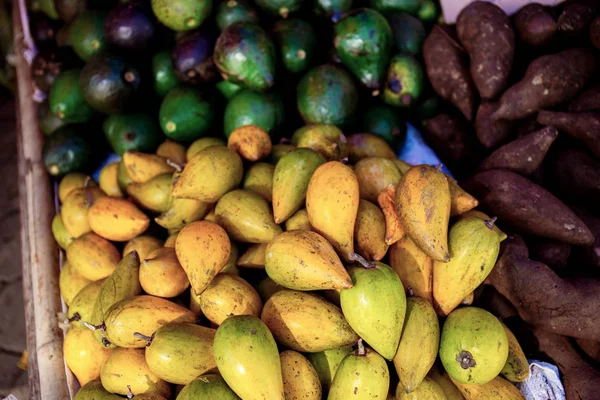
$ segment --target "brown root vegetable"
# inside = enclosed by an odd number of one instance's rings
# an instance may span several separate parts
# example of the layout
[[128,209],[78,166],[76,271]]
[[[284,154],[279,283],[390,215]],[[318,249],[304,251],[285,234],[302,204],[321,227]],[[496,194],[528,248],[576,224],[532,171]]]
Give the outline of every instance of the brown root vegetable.
[[544,126],[536,122],[536,115],[530,117],[523,120],[517,122],[516,130],[518,138],[525,136],[531,133],[539,130],[543,128]]
[[493,270],[486,280],[486,284],[491,285],[517,309],[520,317],[529,324],[554,333],[573,337],[594,340],[600,340],[600,332],[597,315],[600,304],[600,280],[594,279],[562,279],[549,267],[542,263],[531,260],[521,254],[522,250],[512,242],[510,237],[502,243],[501,254]]
[[480,296],[477,300],[477,305],[491,312],[498,317],[502,319],[507,319],[518,316],[518,311],[509,301],[496,291],[493,287],[488,285],[489,286],[485,286]]
[[541,262],[552,268],[555,272],[559,273],[567,268],[567,266],[572,247],[570,244],[544,238],[534,238],[528,241],[531,259]]
[[541,109],[554,106],[572,99],[586,83],[596,70],[597,62],[594,51],[586,48],[572,48],[555,54],[540,56],[530,64],[522,80],[507,89],[498,101],[498,106],[492,117],[497,120],[499,119],[518,120],[534,114]]
[[564,6],[557,20],[558,30],[562,33],[571,36],[576,36],[586,31],[595,15],[596,9],[595,0],[573,0],[567,2]]
[[574,112],[596,111],[600,110],[600,85],[594,85],[584,90],[574,99],[569,103],[568,111]]
[[513,141],[501,147],[488,156],[480,165],[480,170],[497,169],[508,169],[524,175],[530,175],[540,166],[546,155],[550,147],[558,135],[558,131],[553,126],[549,126],[537,131],[529,134]]
[[506,86],[512,68],[515,46],[515,36],[508,16],[501,8],[489,2],[483,1],[474,1],[464,8],[458,16],[456,26],[458,38],[470,56],[470,65],[471,75],[481,97],[485,99],[491,99],[497,97]]
[[557,191],[561,197],[566,198],[578,204],[587,205],[591,208],[597,207],[600,202],[600,160],[591,156],[586,150],[575,148],[567,148],[558,152],[553,159],[551,181],[547,183],[554,185],[560,191]]
[[583,220],[595,236],[595,240],[593,244],[589,246],[577,246],[573,247],[571,260],[581,266],[598,270],[600,267],[600,219],[585,211],[579,208],[575,208],[574,210],[579,217]]
[[600,341],[587,340],[583,339],[577,339],[576,342],[579,348],[589,357],[596,362],[600,363]]
[[582,221],[564,204],[548,191],[532,182],[528,179],[510,171],[497,169],[479,172],[461,186],[479,200],[480,204],[501,221],[507,222],[527,233],[573,244],[586,245],[593,243],[594,237],[592,233]]
[[590,40],[595,47],[599,49],[600,49],[600,16],[597,16],[592,22],[590,26],[590,33],[589,31]]
[[573,347],[567,337],[557,335],[538,329],[533,331],[538,343],[539,350],[551,358],[558,367],[561,373],[567,399],[590,400],[596,400],[600,391],[600,371],[596,369],[582,358]]
[[496,111],[497,107],[496,103],[482,102],[478,109],[475,122],[475,128],[478,140],[484,147],[489,148],[495,147],[504,141],[511,133],[513,125],[513,121],[492,118],[492,114]]
[[456,40],[452,31],[448,28],[436,25],[424,41],[423,48],[423,53],[427,74],[433,88],[438,95],[450,102],[459,109],[468,120],[472,120],[476,94],[474,85],[469,70],[467,56],[464,50]]
[[600,157],[600,112],[591,112],[571,113],[551,111],[539,111],[537,119],[538,122],[545,125],[552,125],[580,141],[586,145],[596,156]]
[[542,46],[551,42],[557,30],[557,23],[545,7],[537,3],[530,3],[518,10],[513,19],[515,28],[520,40],[532,46]]

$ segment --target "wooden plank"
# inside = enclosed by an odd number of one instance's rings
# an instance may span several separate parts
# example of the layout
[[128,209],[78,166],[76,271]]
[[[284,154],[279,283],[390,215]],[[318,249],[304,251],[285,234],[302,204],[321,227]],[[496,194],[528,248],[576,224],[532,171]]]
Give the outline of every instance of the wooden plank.
[[33,88],[29,65],[24,55],[29,48],[24,41],[24,29],[20,13],[24,10],[24,1],[13,0],[13,22],[18,90],[17,97],[17,142],[19,177],[19,195],[21,227],[21,240],[24,298],[27,333],[27,346],[29,357],[29,387],[30,399],[62,400],[71,398],[62,350],[63,332],[58,328],[57,313],[62,310],[58,282],[59,268],[58,249],[51,232],[51,221],[55,211],[52,199],[52,188],[42,160],[43,135],[37,126],[36,105],[32,98]]

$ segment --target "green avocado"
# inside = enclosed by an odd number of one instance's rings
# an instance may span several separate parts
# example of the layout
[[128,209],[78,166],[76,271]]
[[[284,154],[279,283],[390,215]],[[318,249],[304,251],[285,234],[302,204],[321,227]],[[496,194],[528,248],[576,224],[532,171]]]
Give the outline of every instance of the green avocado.
[[108,116],[103,123],[103,129],[106,136],[115,153],[122,155],[127,151],[135,151],[151,153],[155,151],[164,138],[160,129],[154,118],[144,114],[118,114]]
[[338,21],[342,15],[349,11],[352,7],[352,0],[316,0],[314,8],[317,15],[321,15],[325,16],[329,18],[334,22]]
[[163,97],[172,89],[180,83],[174,71],[171,59],[171,53],[165,50],[155,54],[152,59],[152,72],[154,91],[159,97]]
[[175,400],[195,400],[199,399],[208,400],[239,400],[240,398],[231,390],[222,377],[216,374],[206,374],[198,377],[183,387],[183,388]]
[[389,65],[383,96],[383,100],[390,105],[402,107],[411,107],[417,103],[422,93],[425,79],[423,68],[419,62],[412,55],[395,55],[392,59]]
[[45,135],[50,135],[54,132],[61,127],[66,125],[65,121],[64,121],[51,112],[48,101],[46,101],[38,105],[37,114],[37,118],[38,124],[40,128]]
[[310,65],[314,57],[317,40],[315,32],[311,25],[304,20],[296,19],[290,19],[286,20],[281,20],[276,22],[273,27],[274,36],[279,47],[279,52],[283,60],[283,64],[287,70],[293,73],[301,72],[307,69]]
[[271,14],[279,16],[283,18],[288,18],[289,14],[294,12],[298,10],[303,4],[303,0],[256,0],[256,4],[264,10],[271,13]]
[[213,57],[216,65],[225,79],[249,89],[260,91],[266,90],[274,86],[275,70],[275,49],[272,41],[263,29],[255,23],[239,22],[225,28],[217,40]]
[[97,12],[87,11],[76,17],[71,26],[70,33],[70,40],[72,47],[75,52],[82,60],[86,61],[92,56],[101,52],[108,48],[108,43],[105,37],[104,28],[104,22],[106,14],[101,12]]
[[132,105],[136,99],[136,95],[140,84],[140,76],[139,72],[120,57],[105,53],[94,55],[90,58],[82,70],[80,78],[80,86],[85,99],[94,109],[107,114],[123,112]]
[[37,4],[38,10],[42,12],[52,19],[55,20],[59,18],[59,16],[54,3],[54,0],[39,0]]
[[422,21],[429,22],[433,21],[438,18],[439,12],[438,8],[436,4],[433,0],[422,0],[417,15]]
[[224,0],[219,3],[215,17],[216,23],[218,27],[221,31],[236,22],[250,22],[257,23],[258,19],[257,14],[253,7],[251,6],[243,0]]
[[372,90],[374,95],[378,94],[392,52],[392,31],[385,17],[375,10],[363,8],[354,10],[344,15],[335,25],[335,32],[334,45],[338,56],[342,62],[367,88]]
[[94,111],[85,100],[79,84],[81,71],[80,69],[73,69],[61,73],[56,79],[51,89],[49,96],[49,103],[51,112],[67,123],[81,123],[89,121],[94,116]]
[[406,13],[394,13],[388,16],[388,21],[391,26],[397,51],[401,53],[405,53],[414,55],[419,54],[427,33],[423,24],[420,20]]
[[212,104],[198,90],[187,87],[179,86],[174,88],[166,95],[161,104],[159,114],[159,120],[161,128],[167,137],[177,141],[190,142],[201,137],[207,133],[213,122],[215,113]]
[[89,143],[79,135],[78,130],[82,128],[73,124],[59,129],[46,139],[43,148],[42,155],[46,169],[50,175],[57,177],[63,176],[71,172],[80,171],[86,166],[91,154],[91,149]]
[[302,117],[307,124],[323,123],[344,126],[351,122],[357,108],[358,100],[357,89],[350,75],[342,68],[329,64],[325,64],[314,68],[307,72],[298,84],[297,95],[297,107]]
[[173,30],[178,31],[185,31],[197,28],[208,18],[212,10],[212,0],[152,0],[151,5],[156,18],[164,25]]
[[216,85],[217,90],[228,100],[232,98],[235,94],[242,90],[242,87],[237,84],[236,84],[229,81],[223,80],[219,82]]
[[365,112],[363,120],[363,131],[365,132],[374,134],[384,139],[394,149],[403,142],[406,134],[406,123],[396,110],[386,105],[376,105],[371,107]]
[[422,0],[370,0],[370,7],[371,7],[383,13],[394,12],[406,12],[415,15],[417,14],[420,8]]
[[277,129],[283,121],[284,115],[283,105],[281,100],[277,94],[266,94],[245,89],[236,93],[229,101],[225,110],[224,117],[224,133],[228,138],[232,131],[239,127],[247,125],[254,125],[259,127],[268,132],[270,132]]

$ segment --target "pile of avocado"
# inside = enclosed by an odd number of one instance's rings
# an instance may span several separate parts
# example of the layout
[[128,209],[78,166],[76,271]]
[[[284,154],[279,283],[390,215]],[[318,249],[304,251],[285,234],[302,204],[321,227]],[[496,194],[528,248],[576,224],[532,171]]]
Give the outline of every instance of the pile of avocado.
[[153,152],[166,138],[186,145],[201,137],[228,137],[233,130],[243,125],[255,125],[267,131],[274,143],[287,138],[304,125],[319,123],[335,124],[346,133],[367,132],[381,136],[395,149],[403,143],[406,120],[416,123],[434,113],[439,102],[428,85],[419,52],[427,31],[438,16],[438,6],[431,0],[255,0],[230,0],[214,3],[210,0],[37,0],[32,3],[31,30],[39,51],[32,65],[32,74],[37,88],[48,96],[38,107],[39,127],[47,136],[43,159],[50,175],[58,177],[74,171],[91,172],[111,151],[120,155],[127,151]]

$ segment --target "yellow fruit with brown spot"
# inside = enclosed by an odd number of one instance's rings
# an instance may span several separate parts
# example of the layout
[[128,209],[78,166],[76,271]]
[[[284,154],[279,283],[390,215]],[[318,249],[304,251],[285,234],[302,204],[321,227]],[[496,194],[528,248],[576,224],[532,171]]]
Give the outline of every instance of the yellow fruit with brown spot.
[[146,182],[157,176],[168,173],[172,173],[175,171],[175,167],[168,163],[166,159],[157,155],[132,151],[128,151],[123,154],[122,161],[128,175],[133,182],[140,183]]
[[115,269],[121,258],[120,253],[112,243],[92,232],[90,232],[74,240],[68,248],[66,254],[71,267],[77,272],[85,278],[93,281],[108,277]]
[[104,388],[110,392],[122,395],[128,395],[130,391],[133,393],[156,393],[169,398],[171,393],[171,386],[151,371],[145,359],[145,351],[141,349],[115,348],[111,353],[103,365],[101,372],[101,381]]
[[395,271],[400,278],[406,291],[410,294],[424,299],[433,304],[433,260],[426,255],[407,235],[404,238],[390,246],[389,251],[389,257],[390,265]]
[[313,228],[327,239],[345,260],[349,260],[349,254],[354,252],[354,228],[360,200],[359,187],[356,175],[352,169],[338,161],[330,161],[318,167],[314,173],[309,183],[306,198],[306,207],[310,223]]
[[451,202],[451,208],[450,215],[455,216],[460,215],[468,211],[473,209],[478,206],[478,201],[471,195],[462,189],[454,179],[450,177],[447,178],[449,185],[450,194]]
[[127,185],[127,193],[143,208],[158,213],[166,212],[169,208],[171,197],[171,189],[172,175],[174,174],[167,173],[155,177],[143,183],[132,183]]
[[285,221],[285,231],[298,230],[304,230],[308,231],[313,230],[308,217],[308,213],[304,207],[303,209],[299,210],[290,217]]
[[89,224],[92,230],[95,233],[104,238],[113,241],[129,241],[144,232],[148,227],[150,222],[148,217],[132,203],[127,200],[113,197],[105,196],[96,200],[89,210],[88,215]]
[[[491,220],[491,217],[484,213],[478,210],[470,210],[460,215],[457,220],[465,219],[469,218],[474,217],[484,220],[484,221]],[[507,238],[507,235],[503,231],[499,229],[497,225],[494,222],[493,226],[493,230],[499,235],[500,239],[501,242]]]
[[186,162],[186,148],[182,145],[176,142],[167,139],[159,145],[156,151],[156,155],[172,161],[178,164],[183,166]]
[[62,297],[66,305],[70,305],[72,301],[79,292],[93,281],[86,278],[81,275],[71,267],[68,261],[65,261],[60,271],[59,278],[59,289]]
[[190,285],[187,275],[181,266],[177,258],[176,252],[174,248],[163,247],[155,250],[145,259],[140,264],[139,278],[141,286],[146,293],[155,296],[167,298],[176,297],[185,291]]
[[427,377],[421,382],[421,384],[413,390],[407,393],[406,388],[400,383],[397,385],[395,399],[398,400],[447,400],[446,396],[443,390],[435,381]]
[[291,399],[321,400],[322,396],[322,390],[318,375],[311,363],[301,354],[292,350],[287,350],[280,353],[280,357],[285,399]]
[[348,137],[348,149],[350,162],[354,164],[365,158],[372,157],[378,157],[390,159],[396,159],[396,154],[386,141],[380,137],[376,135],[368,133],[357,133],[359,134],[354,134]]
[[60,213],[57,213],[53,218],[51,227],[54,239],[57,243],[63,250],[67,249],[74,239],[65,228],[62,218]]
[[508,339],[509,351],[508,357],[504,367],[500,373],[503,377],[512,382],[523,382],[529,377],[530,373],[529,364],[525,355],[516,337],[504,323],[503,325]]
[[116,346],[128,348],[144,348],[148,342],[133,335],[137,332],[147,336],[151,336],[160,327],[172,322],[185,322],[194,323],[196,319],[196,315],[186,308],[163,298],[147,295],[142,295],[122,300],[111,307],[105,319],[106,335],[109,341]]
[[299,148],[309,148],[323,155],[327,161],[340,161],[348,156],[348,152],[346,142],[346,138],[342,132],[337,126],[329,124],[313,124],[302,127],[296,130],[291,139],[292,143]]
[[92,187],[88,188],[79,188],[72,190],[63,202],[61,210],[61,216],[65,227],[67,231],[73,238],[77,238],[91,231],[91,228],[88,221],[88,212],[90,208],[96,200],[107,195],[99,188]]
[[377,201],[384,215],[386,227],[385,238],[385,244],[392,245],[405,237],[406,233],[396,213],[395,206],[396,189],[391,183],[377,196]]
[[355,227],[355,247],[357,252],[369,261],[373,260],[378,261],[384,257],[388,250],[388,246],[385,241],[386,226],[384,214],[378,206],[366,200],[361,199],[359,205]]
[[187,161],[191,160],[196,154],[202,150],[208,147],[218,145],[225,147],[226,145],[225,141],[217,138],[209,137],[205,137],[196,140],[189,146],[186,153],[186,157]]
[[200,309],[207,319],[218,326],[227,318],[234,315],[252,315],[259,317],[263,306],[260,296],[252,286],[239,276],[223,273],[216,276],[208,287],[200,296]]
[[466,400],[482,400],[486,399],[513,400],[525,400],[525,398],[517,388],[508,381],[499,376],[498,376],[485,384],[465,384],[452,380],[463,395]]
[[226,193],[239,186],[243,177],[243,166],[241,157],[234,151],[224,146],[212,146],[202,150],[188,161],[179,178],[175,183],[172,192],[173,198],[184,198],[193,199],[208,203],[212,203],[216,202]]
[[140,260],[144,260],[155,250],[163,247],[163,241],[159,239],[149,235],[141,235],[132,239],[125,244],[122,254],[124,256],[132,251],[137,251]]
[[271,139],[268,133],[259,127],[251,125],[246,125],[237,128],[231,133],[228,139],[228,147],[239,153],[246,160],[254,162],[265,158],[270,154],[272,147]]
[[82,173],[76,172],[71,172],[63,177],[60,182],[58,187],[58,191],[59,201],[62,203],[71,192],[75,189],[89,187],[98,187],[97,183],[88,175]]
[[448,262],[450,258],[448,251],[448,228],[451,206],[451,202],[449,185],[447,176],[436,168],[426,165],[419,165],[413,167],[404,174],[397,187],[395,205],[397,214],[404,229],[419,248],[432,259],[441,262]]
[[208,286],[212,280],[223,268],[226,264],[230,255],[231,245],[229,238],[225,230],[215,223],[204,221],[197,221],[189,224],[181,230],[177,236],[175,248],[177,257],[182,267],[186,273],[193,289],[196,294],[201,294]]
[[95,339],[92,331],[84,327],[73,327],[68,330],[63,343],[63,351],[65,362],[76,377],[82,387],[89,382],[100,378],[101,370],[104,363],[111,353],[111,349],[106,349],[99,343]]
[[109,196],[118,197],[123,197],[123,192],[120,187],[118,181],[118,171],[119,163],[115,162],[105,165],[101,170],[99,176],[99,185],[102,190]]
[[269,202],[272,202],[273,192],[273,177],[275,169],[274,165],[263,162],[252,164],[247,170],[242,185],[243,189],[251,190],[259,195]]
[[259,243],[249,246],[247,249],[237,260],[236,265],[240,267],[246,268],[265,269],[265,264],[266,250],[269,243]]
[[393,161],[394,160],[380,157],[369,157],[360,160],[355,166],[355,171],[359,185],[361,199],[367,200],[373,203],[377,203],[377,198],[382,191],[390,185],[396,187],[402,175]]

